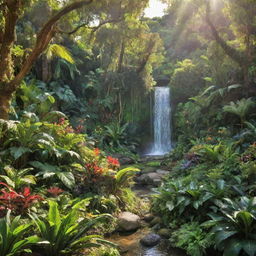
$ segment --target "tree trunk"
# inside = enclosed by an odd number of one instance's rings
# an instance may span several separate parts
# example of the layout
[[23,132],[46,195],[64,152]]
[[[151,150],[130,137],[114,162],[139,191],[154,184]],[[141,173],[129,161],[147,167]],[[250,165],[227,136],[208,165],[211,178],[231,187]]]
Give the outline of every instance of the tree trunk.
[[9,111],[11,102],[12,94],[6,93],[5,91],[1,91],[0,89],[0,119],[8,120],[9,115]]
[[17,22],[19,18],[19,14],[23,11],[24,6],[23,5],[24,1],[20,0],[9,0],[5,2],[4,13],[5,20],[4,29],[4,39],[1,45],[0,50],[0,118],[8,119],[8,114],[12,95],[19,87],[21,82],[31,69],[34,63],[39,57],[46,48],[57,31],[57,22],[64,16],[74,10],[90,4],[95,0],[83,0],[77,1],[66,6],[58,12],[51,18],[45,24],[39,32],[37,36],[37,40],[35,45],[16,76],[14,78],[14,69],[12,65],[12,54],[11,50],[13,45],[15,41],[15,30]]
[[121,73],[122,71],[123,62],[125,50],[125,46],[124,39],[123,39],[121,44],[121,48],[118,62],[118,73]]

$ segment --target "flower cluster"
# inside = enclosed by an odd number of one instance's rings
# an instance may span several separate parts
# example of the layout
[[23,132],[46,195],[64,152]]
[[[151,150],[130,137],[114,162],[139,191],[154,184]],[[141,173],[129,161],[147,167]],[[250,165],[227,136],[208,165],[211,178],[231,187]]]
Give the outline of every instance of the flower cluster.
[[107,156],[108,166],[109,168],[116,169],[120,167],[120,165],[119,160],[110,156]]
[[7,210],[11,210],[14,215],[18,215],[23,214],[30,208],[32,204],[39,200],[43,200],[42,196],[36,195],[32,195],[29,187],[25,187],[23,191],[18,193],[14,189],[10,188],[7,184],[0,182],[0,186],[1,184],[5,188],[1,189],[0,200],[0,215],[3,216],[6,214]]
[[100,154],[100,152],[99,148],[94,148],[94,151],[93,149],[95,156],[99,156]]
[[86,166],[87,170],[92,174],[98,175],[102,175],[103,173],[103,168],[99,166],[98,166],[96,162],[91,162],[93,163],[87,163]]
[[68,120],[67,120],[64,118],[60,118],[57,124],[56,122],[55,125],[60,126],[63,128],[65,133],[77,133],[77,134],[82,132],[84,128],[84,126],[80,124],[81,125],[79,125],[75,128],[74,128],[70,125],[69,124]]

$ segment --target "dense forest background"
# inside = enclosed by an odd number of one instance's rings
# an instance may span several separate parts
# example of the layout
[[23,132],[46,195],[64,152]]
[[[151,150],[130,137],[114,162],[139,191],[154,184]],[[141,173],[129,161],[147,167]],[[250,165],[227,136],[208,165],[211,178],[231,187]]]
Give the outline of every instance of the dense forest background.
[[[150,133],[150,108],[152,103],[150,92],[155,85],[168,85],[172,88],[173,102],[175,109],[179,103],[189,100],[194,107],[194,119],[197,111],[207,112],[211,108],[212,115],[196,124],[208,122],[208,127],[212,119],[221,117],[215,113],[217,106],[228,102],[228,98],[223,98],[224,89],[231,85],[232,93],[236,93],[238,99],[245,95],[254,95],[255,73],[255,10],[253,1],[199,1],[165,1],[169,6],[164,17],[151,19],[143,17],[143,12],[147,5],[148,1],[135,2],[115,1],[89,4],[64,16],[56,26],[54,34],[38,55],[29,74],[23,70],[30,56],[36,50],[38,44],[37,33],[50,18],[64,3],[57,1],[35,1],[17,6],[17,20],[15,33],[10,40],[9,62],[1,65],[9,72],[2,74],[2,95],[6,89],[4,83],[17,84],[14,91],[17,91],[13,100],[11,118],[16,118],[33,113],[39,116],[50,110],[60,110],[68,116],[74,126],[82,125],[84,132],[107,141],[109,136],[120,136],[116,133],[128,132],[128,137],[133,138],[132,147],[138,143],[137,138],[144,134],[148,137]],[[206,96],[219,90],[220,94],[215,105],[216,99],[204,100]],[[7,36],[2,22],[2,40]],[[26,78],[21,82],[19,74]],[[5,108],[2,103],[2,116]],[[119,138],[115,138],[117,144]],[[214,105],[215,110],[210,106]]]
[[[120,229],[120,212],[136,213],[139,220],[149,213],[154,232],[164,229],[163,235],[171,246],[179,247],[191,256],[214,255],[239,256],[256,254],[255,238],[256,226],[256,123],[255,119],[256,103],[256,0],[161,0],[167,7],[162,17],[148,18],[144,13],[149,4],[149,0],[0,0],[0,218],[0,256],[20,255],[24,252],[50,256],[65,255],[116,256],[121,255],[112,243],[95,234],[111,234]],[[162,159],[141,159],[139,153],[151,138],[153,95],[155,86],[166,86],[171,88],[173,145],[173,150]],[[148,191],[155,193],[152,200],[145,201],[134,193],[133,183],[144,180]]]

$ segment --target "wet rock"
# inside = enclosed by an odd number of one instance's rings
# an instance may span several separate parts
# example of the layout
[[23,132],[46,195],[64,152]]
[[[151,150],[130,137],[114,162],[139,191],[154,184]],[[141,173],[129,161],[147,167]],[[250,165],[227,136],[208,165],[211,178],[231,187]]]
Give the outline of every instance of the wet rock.
[[136,181],[141,184],[146,185],[152,185],[157,186],[161,185],[163,175],[162,177],[162,175],[155,172],[150,172],[152,173],[143,174],[140,176],[136,178]]
[[142,169],[140,173],[143,174],[152,173],[150,172],[155,172],[156,170],[156,168],[154,167],[147,167],[143,169]]
[[161,224],[161,222],[162,222],[160,217],[154,217],[154,218],[150,223],[151,226],[153,226],[157,224]]
[[134,159],[131,158],[127,156],[120,154],[112,154],[112,157],[117,158],[119,161],[121,165],[126,165],[133,164],[135,163]]
[[148,247],[152,247],[155,246],[160,242],[161,238],[158,234],[152,233],[150,234],[149,234],[144,237],[140,240],[141,244]]
[[169,229],[163,228],[159,230],[158,233],[161,237],[168,238],[170,237],[170,233],[171,231]]
[[152,230],[156,232],[161,229],[161,225],[160,224],[156,224],[150,228],[152,229]]
[[151,222],[154,218],[154,215],[150,214],[146,214],[143,218],[143,220],[147,222]]
[[119,161],[121,165],[125,165],[134,164],[135,162],[132,158],[128,157],[122,157],[118,159],[120,160]]
[[134,214],[130,212],[123,212],[119,215],[118,220],[118,224],[120,232],[121,231],[133,231],[139,228],[141,224],[140,223],[140,218],[139,216]]
[[155,171],[157,172],[155,173],[157,173],[164,176],[168,175],[170,172],[166,170],[159,169]]

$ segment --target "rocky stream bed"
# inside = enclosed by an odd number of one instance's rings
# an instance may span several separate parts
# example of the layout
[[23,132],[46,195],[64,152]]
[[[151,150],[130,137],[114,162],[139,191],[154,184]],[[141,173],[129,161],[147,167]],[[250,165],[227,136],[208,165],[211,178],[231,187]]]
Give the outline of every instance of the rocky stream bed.
[[[127,256],[185,256],[186,254],[182,251],[178,249],[170,247],[168,241],[170,230],[162,228],[160,226],[161,219],[153,215],[149,212],[145,213],[143,216],[139,216],[130,212],[122,212],[118,218],[118,231],[106,239],[117,244],[120,249],[122,255]],[[147,158],[142,160],[141,160],[145,166],[137,175],[134,180],[135,182],[133,190],[140,199],[142,203],[150,203],[151,197],[154,193],[154,189],[161,185],[165,176],[168,175],[169,171],[162,167],[156,166],[147,166],[147,162],[152,161],[152,158]],[[160,160],[155,158],[153,160]]]

